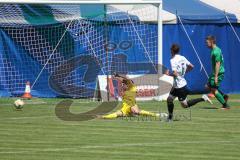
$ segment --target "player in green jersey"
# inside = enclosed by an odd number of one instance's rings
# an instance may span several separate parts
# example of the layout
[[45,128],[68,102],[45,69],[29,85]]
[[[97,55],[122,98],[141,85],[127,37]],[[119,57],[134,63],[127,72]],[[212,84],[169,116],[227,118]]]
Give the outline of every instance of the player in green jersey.
[[219,102],[223,105],[222,109],[228,109],[230,108],[228,104],[227,105],[228,96],[221,92],[219,88],[222,81],[224,77],[225,70],[224,65],[224,60],[221,49],[216,45],[216,38],[213,36],[208,36],[206,39],[206,41],[207,47],[211,49],[211,57],[212,69],[212,73],[209,78],[208,80],[207,87],[215,96]]

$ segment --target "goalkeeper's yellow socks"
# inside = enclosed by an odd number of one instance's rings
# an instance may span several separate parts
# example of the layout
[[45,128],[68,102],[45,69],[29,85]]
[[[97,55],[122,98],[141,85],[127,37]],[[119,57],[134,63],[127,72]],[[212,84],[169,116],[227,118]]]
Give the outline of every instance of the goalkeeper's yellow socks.
[[116,112],[114,113],[102,116],[102,118],[107,119],[114,119],[118,117]]
[[139,114],[141,115],[148,116],[157,117],[157,114],[147,111],[143,110],[141,110]]

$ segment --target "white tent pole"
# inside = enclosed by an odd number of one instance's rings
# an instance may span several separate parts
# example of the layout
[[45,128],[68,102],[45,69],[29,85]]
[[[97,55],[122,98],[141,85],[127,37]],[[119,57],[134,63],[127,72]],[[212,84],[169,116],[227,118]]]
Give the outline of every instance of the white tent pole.
[[186,30],[185,26],[184,26],[182,21],[180,17],[181,16],[177,16],[179,20],[186,35],[195,53],[198,59],[201,66],[200,71],[203,69],[207,77],[208,78],[209,78],[208,74],[202,62],[196,49],[189,35]]
[[237,33],[229,19],[227,15],[225,13],[225,16],[227,20],[233,31],[239,42],[240,44],[240,39]]

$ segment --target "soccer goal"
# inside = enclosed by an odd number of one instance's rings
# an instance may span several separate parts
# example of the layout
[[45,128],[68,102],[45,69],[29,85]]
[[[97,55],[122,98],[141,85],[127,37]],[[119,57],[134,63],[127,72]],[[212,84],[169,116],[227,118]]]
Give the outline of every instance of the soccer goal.
[[96,0],[86,1],[76,0],[0,0],[0,92],[1,96],[20,96],[24,91],[26,82],[31,82],[31,87],[32,95],[38,97],[62,97],[85,98],[100,98],[106,100],[117,97],[122,93],[118,88],[119,84],[111,79],[111,74],[116,73],[123,74],[129,76],[138,85],[138,97],[144,99],[151,99],[165,94],[164,87],[161,88],[159,79],[162,72],[162,15],[161,17],[162,3],[160,0]]

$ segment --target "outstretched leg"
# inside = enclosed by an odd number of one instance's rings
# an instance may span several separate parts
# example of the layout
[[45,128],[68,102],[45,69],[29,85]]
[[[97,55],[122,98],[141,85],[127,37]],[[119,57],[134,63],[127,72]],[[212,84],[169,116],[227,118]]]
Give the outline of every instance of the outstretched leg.
[[212,101],[206,96],[208,95],[203,95],[202,98],[198,98],[189,100],[185,99],[186,100],[180,101],[180,102],[182,106],[182,107],[187,108],[188,108],[197,104],[198,103],[205,101],[210,102],[208,103],[212,104]]
[[202,98],[198,98],[189,100],[185,99],[184,101],[180,101],[181,104],[183,108],[188,108],[195,105],[200,102],[203,102],[205,100]]
[[118,111],[110,114],[104,115],[101,117],[104,119],[115,119],[115,118],[123,116],[123,113],[120,111]]
[[134,114],[148,116],[157,117],[158,115],[158,114],[151,112],[139,109],[140,108],[136,105],[135,105],[131,107],[131,112]]

